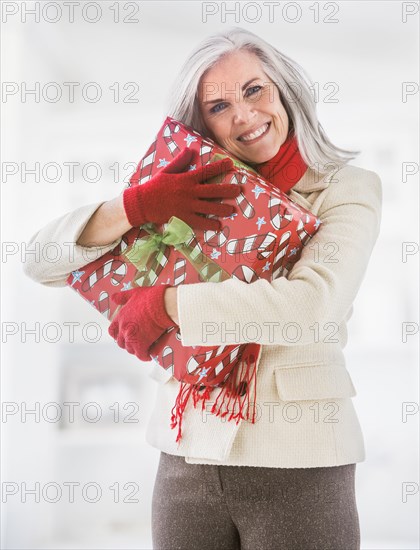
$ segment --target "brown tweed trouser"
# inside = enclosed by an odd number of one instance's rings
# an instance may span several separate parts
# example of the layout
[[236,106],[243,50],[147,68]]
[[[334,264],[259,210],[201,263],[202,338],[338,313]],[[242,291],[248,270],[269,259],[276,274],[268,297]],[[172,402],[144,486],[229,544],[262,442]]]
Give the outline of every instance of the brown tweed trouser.
[[359,521],[355,496],[355,463],[331,467],[299,468],[286,468],[192,464],[186,463],[184,457],[161,453],[152,499],[152,537],[154,550],[360,550],[360,536]]

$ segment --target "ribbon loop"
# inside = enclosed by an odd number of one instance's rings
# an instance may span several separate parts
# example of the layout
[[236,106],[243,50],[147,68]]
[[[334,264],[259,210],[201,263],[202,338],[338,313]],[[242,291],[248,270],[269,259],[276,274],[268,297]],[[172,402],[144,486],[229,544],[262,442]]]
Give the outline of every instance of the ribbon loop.
[[[157,277],[157,265],[165,253],[166,246],[171,246],[183,254],[199,274],[202,280],[209,282],[218,282],[229,279],[231,275],[215,262],[203,253],[200,245],[196,239],[194,231],[189,225],[173,215],[168,222],[162,235],[158,232],[153,224],[146,224],[142,226],[150,235],[137,240],[123,253],[131,263],[133,263],[139,272],[147,272],[146,276],[136,279],[135,283],[139,286],[150,286]],[[154,256],[154,262],[150,259]]]
[[135,241],[129,250],[125,251],[124,255],[128,258],[129,261],[135,265],[139,271],[145,271],[147,268],[147,263],[152,253],[156,254],[164,249],[166,245],[172,246],[178,249],[182,246],[187,244],[193,237],[194,233],[191,227],[179,218],[173,216],[169,221],[164,232],[162,234],[156,231],[154,224],[146,224],[142,227],[151,234],[149,236]]

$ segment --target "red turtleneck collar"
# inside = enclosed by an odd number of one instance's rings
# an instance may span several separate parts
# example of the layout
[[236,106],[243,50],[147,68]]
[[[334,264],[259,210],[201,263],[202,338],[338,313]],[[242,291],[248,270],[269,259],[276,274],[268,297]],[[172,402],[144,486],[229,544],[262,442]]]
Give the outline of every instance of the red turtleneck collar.
[[296,135],[290,135],[281,146],[275,156],[267,161],[253,166],[263,178],[269,181],[285,193],[290,189],[302,178],[308,167],[301,156],[298,146]]

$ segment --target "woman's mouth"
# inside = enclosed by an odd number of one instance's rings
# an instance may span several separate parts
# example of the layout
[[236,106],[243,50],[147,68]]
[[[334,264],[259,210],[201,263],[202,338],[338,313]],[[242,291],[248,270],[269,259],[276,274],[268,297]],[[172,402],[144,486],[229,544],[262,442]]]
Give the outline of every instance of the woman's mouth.
[[237,138],[241,143],[248,144],[252,144],[259,140],[267,134],[271,125],[271,121],[269,122],[264,124],[253,132],[248,134],[245,134]]

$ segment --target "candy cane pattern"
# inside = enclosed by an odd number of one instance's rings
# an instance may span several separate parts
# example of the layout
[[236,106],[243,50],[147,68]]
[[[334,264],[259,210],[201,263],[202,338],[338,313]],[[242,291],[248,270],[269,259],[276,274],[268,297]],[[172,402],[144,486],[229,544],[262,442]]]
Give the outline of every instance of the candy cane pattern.
[[240,193],[235,199],[241,211],[245,218],[250,219],[254,217],[255,215],[255,210],[252,205],[246,198],[243,193]]
[[164,251],[160,250],[157,255],[152,264],[148,270],[140,273],[139,277],[137,277],[135,281],[137,286],[153,286],[158,278],[160,274],[167,264],[168,262],[171,251],[171,247],[165,246]]
[[230,184],[238,185],[239,184],[238,175],[236,172],[231,175]]
[[[229,353],[224,353],[232,346],[224,346],[214,350],[194,355],[188,360],[186,368],[188,374],[195,375],[200,374],[202,368],[208,367],[210,361],[212,363],[211,370],[211,378],[213,378],[226,369],[226,374],[228,374],[228,366],[233,364],[236,361],[240,346],[235,346]],[[214,361],[218,356],[222,356],[219,362],[215,366],[213,365]],[[201,370],[197,372],[198,368]],[[223,357],[222,354],[226,354]]]
[[104,291],[103,291],[99,294],[98,303],[98,308],[99,312],[107,318],[109,319],[110,309],[110,300],[108,292]]
[[248,266],[244,265],[240,265],[233,271],[232,276],[242,281],[249,283],[251,283],[259,279],[259,277],[255,271],[251,268]]
[[128,242],[126,237],[124,236],[123,236],[120,242],[110,253],[115,256],[118,256],[122,254],[128,246]]
[[264,240],[260,246],[258,247],[257,258],[261,260],[262,259],[266,259],[271,256],[271,255],[274,251],[276,239],[276,235],[270,232],[271,233],[266,234]]
[[202,141],[200,148],[200,158],[202,165],[206,165],[210,159],[212,154],[213,148],[214,147],[210,145],[203,142]]
[[235,362],[237,358],[240,347],[241,346],[237,346],[227,355],[217,364],[215,368],[214,375],[216,376],[222,372],[222,370]]
[[111,284],[115,286],[119,285],[124,278],[127,272],[127,267],[125,263],[119,260],[115,260],[111,259],[101,266],[95,271],[83,282],[82,289],[83,292],[86,292],[92,289],[93,286],[99,281],[108,276],[112,277],[111,278]]
[[259,254],[265,258],[269,256],[272,252],[272,250],[266,251],[266,248],[276,239],[276,235],[270,232],[269,233],[258,235],[258,234],[249,236],[244,238],[230,240],[226,245],[227,252],[232,255],[237,254],[244,254],[253,250],[259,250]]
[[203,253],[203,251],[200,243],[197,239],[195,235],[192,235],[191,239],[185,243],[187,247],[192,247],[192,251],[189,253],[191,257],[194,261],[199,255],[200,257]]
[[164,127],[163,134],[163,138],[172,156],[175,157],[178,153],[180,150],[178,146],[174,140],[173,141],[172,135],[179,132],[179,125],[175,125],[175,126],[171,128],[172,124],[168,124]]
[[146,182],[151,179],[156,153],[156,141],[154,141],[143,159],[140,165],[140,169],[139,184],[142,184]]
[[193,234],[190,240],[185,243],[187,248],[190,249],[185,252],[188,254],[188,259],[193,263],[194,263],[201,260],[202,262],[203,255],[203,251],[200,243],[197,239],[195,235],[196,234]]
[[282,208],[282,201],[279,197],[270,196],[269,203],[269,207],[270,219],[272,224],[275,229],[282,229],[288,225],[293,219],[293,213],[285,206],[283,214],[281,212]]
[[304,245],[310,240],[312,235],[306,231],[306,225],[310,218],[307,215],[305,224],[302,219],[299,220],[297,228],[297,233],[303,245]]
[[272,279],[276,279],[282,274],[283,268],[283,262],[290,243],[291,232],[287,230],[281,237],[273,264]]
[[[210,351],[210,353],[209,358],[216,357],[222,354],[226,348],[226,346],[221,346],[217,347],[214,347],[214,349]],[[196,355],[196,357],[200,357],[200,355]]]
[[204,239],[205,243],[212,247],[222,247],[228,239],[230,231],[229,227],[225,226],[222,231],[218,232],[211,230],[204,230]]
[[162,352],[162,367],[166,370],[170,370],[171,373],[174,374],[174,354],[173,349],[169,346],[165,346],[165,347]]
[[276,247],[276,236],[275,238],[268,242],[267,246],[262,250],[261,251],[257,251],[257,258],[258,260],[262,260],[266,259],[272,255]]
[[189,358],[186,367],[186,372],[190,374],[194,374],[197,368],[200,367],[205,366],[205,363],[217,356],[217,349],[213,349],[208,351],[193,355]]
[[225,280],[225,273],[224,275],[223,270],[220,266],[213,264],[207,264],[201,268],[199,272],[200,280],[208,282],[220,282]]
[[181,284],[185,281],[186,277],[186,259],[182,258],[180,258],[176,260],[174,267],[174,286]]

